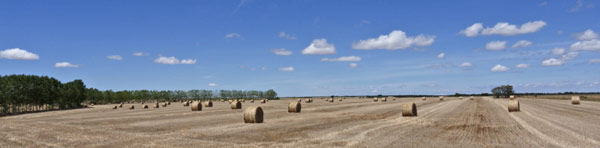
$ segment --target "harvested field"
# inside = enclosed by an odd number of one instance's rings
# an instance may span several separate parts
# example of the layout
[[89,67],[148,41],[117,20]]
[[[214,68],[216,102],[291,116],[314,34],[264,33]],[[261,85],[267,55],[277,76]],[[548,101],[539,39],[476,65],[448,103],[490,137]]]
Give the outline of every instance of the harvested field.
[[[92,108],[35,113],[4,117],[0,117],[0,146],[19,147],[196,147],[378,147],[540,147],[600,147],[600,102],[582,100],[580,105],[571,105],[571,100],[532,99],[519,96],[520,112],[508,112],[508,99],[476,98],[474,100],[446,97],[444,101],[433,99],[423,101],[419,98],[399,98],[395,101],[385,103],[375,102],[371,99],[349,98],[332,103],[324,101],[302,104],[302,114],[288,114],[288,105],[291,100],[273,100],[266,104],[256,103],[243,103],[243,109],[260,105],[264,112],[264,123],[256,124],[244,124],[243,110],[232,110],[229,102],[213,102],[214,107],[195,112],[179,103],[163,108],[142,109],[112,108],[119,104],[97,105]],[[401,104],[415,102],[418,109],[418,117],[402,117]],[[141,108],[141,104],[124,104],[125,106],[134,105]]]

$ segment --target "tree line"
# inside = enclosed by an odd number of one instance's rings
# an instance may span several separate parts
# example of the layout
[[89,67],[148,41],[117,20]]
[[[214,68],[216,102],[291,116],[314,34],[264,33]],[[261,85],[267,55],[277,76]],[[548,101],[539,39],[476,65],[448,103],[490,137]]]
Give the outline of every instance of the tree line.
[[102,91],[94,88],[87,88],[82,80],[76,80],[69,82],[63,83],[54,78],[46,76],[24,75],[8,75],[4,76],[0,75],[0,115],[12,114],[25,112],[50,110],[79,108],[84,106],[84,104],[100,104],[130,102],[170,101],[189,100],[224,99],[261,99],[259,98],[273,99],[277,99],[277,93],[271,89],[266,91],[244,90],[201,90],[195,89],[186,91],[180,90],[164,90],[160,91],[154,90],[124,90],[120,91],[106,90]]

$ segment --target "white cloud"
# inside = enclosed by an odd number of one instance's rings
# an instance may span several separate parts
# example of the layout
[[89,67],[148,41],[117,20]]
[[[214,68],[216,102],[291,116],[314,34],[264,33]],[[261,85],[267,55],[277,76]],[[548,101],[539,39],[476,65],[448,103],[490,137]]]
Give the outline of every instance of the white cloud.
[[287,50],[284,48],[280,48],[276,49],[273,49],[270,51],[277,55],[281,55],[286,56],[292,55],[292,51]]
[[224,37],[227,38],[237,38],[241,37],[241,35],[237,33],[232,33],[228,34]]
[[161,56],[154,60],[155,63],[165,64],[169,64],[173,65],[174,64],[178,64],[180,63],[179,59],[176,58],[172,56],[170,57],[165,57]]
[[336,53],[335,49],[334,44],[329,44],[326,39],[322,38],[323,39],[314,39],[311,44],[302,51],[302,54],[334,54]]
[[262,66],[261,69],[262,70],[267,70],[267,67],[266,66]]
[[482,30],[481,34],[486,35],[495,35],[495,34],[507,36],[537,32],[538,31],[546,25],[546,22],[542,21],[536,21],[532,22],[528,22],[518,27],[515,25],[510,24],[506,22],[501,22],[497,23],[493,28],[488,27]]
[[600,63],[600,59],[591,59],[587,61],[589,62],[587,63]]
[[55,67],[58,68],[77,68],[81,65],[70,64],[72,63],[66,62],[59,62],[55,64]]
[[136,56],[145,56],[149,55],[149,54],[141,52],[136,52],[131,55]]
[[491,70],[493,72],[501,72],[508,71],[509,69],[508,67],[501,65],[497,64],[499,65],[495,65]]
[[548,2],[546,1],[543,2],[538,5],[543,6],[547,6],[548,4]]
[[288,71],[289,72],[294,71],[296,70],[292,67],[283,67],[278,69],[280,70],[278,71]]
[[432,45],[436,37],[435,36],[425,35],[421,34],[415,37],[410,37],[406,36],[405,32],[398,30],[394,30],[388,35],[381,35],[377,38],[372,38],[365,40],[360,40],[352,44],[352,48],[355,49],[369,50],[378,49],[385,49],[390,50],[403,49],[408,48],[414,45],[417,46],[428,46]]
[[344,56],[346,57],[331,58],[333,59],[327,58],[321,58],[321,61],[339,62],[355,61],[360,61],[361,59],[360,57],[356,56]]
[[352,68],[358,67],[357,66],[357,64],[355,63],[351,63],[348,65]]
[[511,46],[513,47],[511,48],[522,48],[527,47],[533,44],[532,42],[525,40],[520,40]]
[[473,66],[472,63],[468,62],[465,62],[459,65],[461,67],[469,67]]
[[583,50],[596,51],[600,51],[600,40],[596,39],[591,39],[593,40],[579,41],[575,43],[574,43],[570,46],[571,50]]
[[582,0],[577,0],[576,3],[576,4],[571,10],[570,8],[570,12],[575,12],[579,11],[580,8],[583,7],[583,3]]
[[181,62],[181,64],[194,64],[198,61],[195,59],[182,59]]
[[0,51],[0,58],[8,59],[25,60],[38,60],[39,58],[39,56],[38,55],[27,51],[19,48],[14,48],[10,49],[7,49]]
[[445,57],[445,53],[441,53],[436,56],[438,58],[440,58],[440,59]]
[[568,60],[576,58],[579,54],[578,52],[570,52],[566,54],[561,56],[561,59],[564,60]]
[[552,58],[548,59],[547,59],[543,61],[542,60],[542,65],[545,66],[557,66],[562,65],[564,64],[564,60],[563,60]]
[[474,24],[469,27],[468,27],[464,30],[462,30],[458,33],[463,34],[468,37],[473,37],[477,36],[482,29],[483,29],[483,25],[480,23],[474,23]]
[[594,30],[588,29],[586,31],[581,33],[577,33],[574,35],[577,39],[582,40],[589,40],[596,39],[598,38],[598,34],[593,31]]
[[505,41],[493,41],[488,43],[487,43],[485,48],[488,50],[502,50],[506,48],[506,46],[507,42]]
[[564,49],[566,48],[555,48],[553,49],[552,49],[551,53],[554,55],[560,55],[564,54],[566,50]]
[[297,38],[295,36],[288,34],[287,34],[284,32],[280,32],[279,35],[280,38],[284,38],[290,40],[294,40]]
[[119,61],[123,59],[122,56],[118,55],[111,55],[107,56],[108,59],[115,60],[119,60]]
[[211,87],[216,87],[218,85],[215,83],[209,83],[208,86]]
[[529,66],[529,64],[526,64],[522,63],[517,65],[514,67],[523,69],[525,68],[528,68]]

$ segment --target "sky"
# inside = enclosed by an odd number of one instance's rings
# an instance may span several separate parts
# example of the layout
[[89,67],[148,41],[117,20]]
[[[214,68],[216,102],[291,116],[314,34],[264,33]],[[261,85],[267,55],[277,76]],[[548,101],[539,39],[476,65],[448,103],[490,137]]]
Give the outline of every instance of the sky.
[[546,1],[542,0],[472,1],[404,1],[364,0],[334,1],[300,0],[279,1],[259,0],[154,1],[150,0],[128,1],[105,0],[91,1],[63,0],[49,1],[17,0],[2,0],[0,4],[0,75],[19,74],[52,76],[64,82],[82,79],[87,86],[104,90],[184,90],[197,89],[276,90],[280,96],[356,95],[387,95],[484,93],[499,85],[513,85],[516,92],[600,92],[600,0],[564,0]]

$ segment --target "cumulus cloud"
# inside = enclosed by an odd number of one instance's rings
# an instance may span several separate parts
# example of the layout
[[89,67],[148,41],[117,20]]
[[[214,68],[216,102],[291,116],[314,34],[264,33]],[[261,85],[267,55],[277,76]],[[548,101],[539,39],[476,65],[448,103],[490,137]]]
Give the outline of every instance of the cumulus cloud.
[[321,61],[340,62],[355,61],[360,61],[361,59],[360,57],[356,56],[344,56],[346,57],[330,58],[321,58]]
[[0,58],[8,59],[23,60],[38,60],[39,58],[39,56],[38,55],[27,51],[19,48],[13,48],[11,49],[7,49],[0,51]]
[[543,61],[542,60],[542,65],[545,66],[559,66],[564,64],[564,60],[553,58],[549,58],[551,59],[547,59]]
[[533,44],[532,42],[525,40],[520,40],[511,46],[513,47],[511,48],[522,48],[527,47]]
[[350,68],[354,68],[358,66],[357,65],[356,63],[351,63],[349,64]]
[[172,64],[170,65],[178,64],[180,63],[179,59],[178,59],[172,56],[170,57],[159,56],[161,57],[159,57],[153,61],[156,63],[165,64]]
[[554,55],[561,55],[565,53],[566,49],[564,48],[556,48],[552,49],[551,53]]
[[182,59],[180,64],[194,64],[198,61],[196,59]]
[[216,87],[218,85],[215,83],[209,83],[208,86],[211,87]]
[[501,65],[497,64],[499,65],[495,65],[491,70],[493,72],[501,72],[508,71],[509,69],[508,67]]
[[123,59],[122,56],[118,55],[111,55],[107,56],[108,59],[115,60],[119,60],[119,61]]
[[595,51],[599,51],[600,53],[600,40],[596,39],[591,39],[593,40],[579,41],[574,43],[570,46],[571,50],[580,50]]
[[562,55],[561,58],[563,60],[568,60],[576,58],[579,54],[578,52],[569,52],[569,53]]
[[469,67],[473,66],[472,63],[468,62],[465,62],[459,65],[461,67]]
[[302,51],[302,54],[334,54],[336,53],[334,44],[332,44],[328,43],[326,39],[322,38],[323,39],[314,39],[311,44]]
[[279,68],[279,71],[287,71],[288,72],[295,71],[294,67],[281,67],[283,68]]
[[445,57],[445,53],[441,53],[436,56],[438,58],[440,58],[440,59]]
[[241,37],[241,35],[237,33],[232,33],[228,34],[224,37],[227,38],[237,38]]
[[390,34],[386,35],[381,35],[377,38],[372,38],[365,40],[360,40],[352,44],[352,48],[355,49],[369,50],[378,49],[385,49],[390,50],[403,49],[408,48],[414,45],[417,46],[428,46],[432,45],[436,37],[434,36],[421,34],[414,37],[410,37],[406,35],[406,33],[400,30],[393,30]]
[[458,33],[463,34],[468,37],[473,37],[477,36],[482,29],[483,29],[483,25],[480,23],[476,23],[472,25],[463,30],[462,30]]
[[542,28],[546,25],[546,22],[542,21],[536,21],[532,22],[528,22],[518,27],[515,25],[510,24],[506,22],[501,22],[497,23],[493,28],[488,27],[482,30],[481,34],[486,35],[499,35],[510,36],[514,35],[531,33],[539,31]]
[[148,54],[147,53],[139,52],[135,52],[131,55],[136,56],[147,56]]
[[58,68],[77,68],[81,65],[72,64],[68,62],[59,62],[55,64],[55,67]]
[[505,41],[493,41],[488,43],[487,43],[485,48],[488,50],[502,50],[506,48],[506,46],[507,42]]
[[529,66],[529,64],[528,64],[520,63],[522,64],[518,64],[514,67],[523,69],[525,68],[528,68]]
[[297,38],[295,36],[288,34],[287,34],[284,32],[280,32],[279,34],[279,38],[284,38],[290,40],[294,40]]
[[589,62],[587,63],[600,63],[600,59],[591,59],[587,61]]
[[596,39],[598,38],[598,34],[593,31],[594,30],[588,29],[584,32],[580,33],[578,33],[574,34],[575,38],[579,39],[580,40],[589,40]]
[[292,51],[287,50],[284,48],[280,48],[276,49],[273,49],[270,51],[277,55],[281,55],[286,56],[292,55]]

